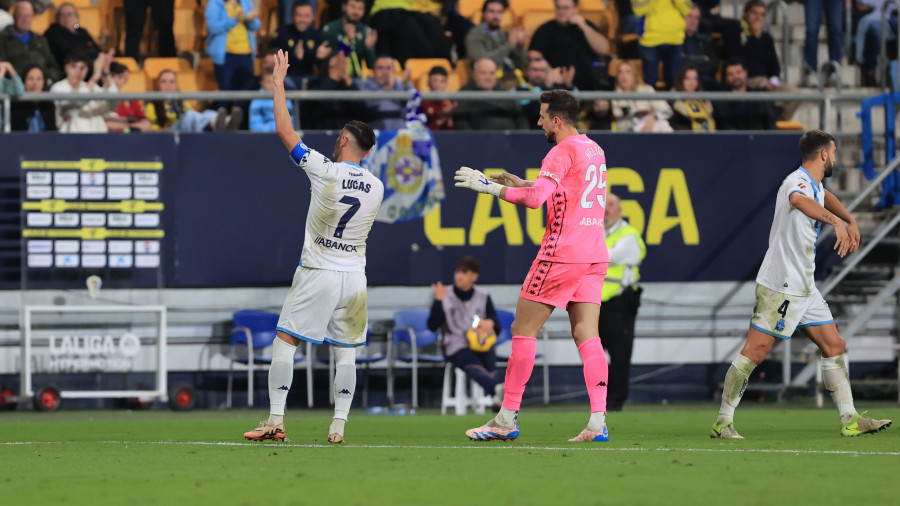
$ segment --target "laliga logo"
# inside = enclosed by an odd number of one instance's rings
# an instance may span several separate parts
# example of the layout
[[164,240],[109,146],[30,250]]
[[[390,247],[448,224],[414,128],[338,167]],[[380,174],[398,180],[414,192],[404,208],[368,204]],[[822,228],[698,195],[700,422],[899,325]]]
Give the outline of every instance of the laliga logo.
[[49,341],[49,351],[52,356],[113,356],[117,350],[120,355],[126,357],[133,357],[139,353],[141,345],[139,337],[133,333],[127,333],[118,338],[118,344],[112,336],[107,335],[73,336],[51,337]]

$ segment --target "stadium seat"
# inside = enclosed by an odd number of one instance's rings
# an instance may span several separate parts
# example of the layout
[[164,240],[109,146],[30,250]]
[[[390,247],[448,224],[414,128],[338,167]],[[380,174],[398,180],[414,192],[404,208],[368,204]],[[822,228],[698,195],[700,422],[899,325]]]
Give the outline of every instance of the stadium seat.
[[114,57],[113,60],[123,65],[131,72],[139,71],[140,68],[136,60],[130,57]]
[[410,77],[412,81],[417,83],[423,75],[427,76],[430,70],[436,66],[440,66],[446,69],[449,75],[453,73],[453,69],[451,64],[448,60],[441,58],[411,58],[406,61],[406,68],[410,69],[411,71]]
[[173,28],[176,47],[177,51],[191,53],[197,51],[200,37],[200,30],[203,24],[203,16],[196,4],[192,7],[177,7],[174,12],[174,21]]
[[104,27],[103,17],[99,8],[78,8],[79,22],[80,27],[84,29],[102,46],[102,41],[106,40],[107,33]]
[[804,131],[804,125],[799,121],[776,121],[776,129],[783,131]]
[[187,60],[175,57],[168,58],[146,58],[143,63],[143,68],[147,75],[152,79],[156,79],[160,72],[164,70],[171,70],[177,72],[185,70],[191,70],[191,65]]
[[[521,17],[526,11],[537,10],[548,10],[552,12],[554,11],[554,4],[553,0],[511,0],[509,3],[510,7],[515,13],[517,16]],[[480,5],[478,10],[480,14],[481,9]]]
[[202,90],[207,91],[214,91],[218,90],[217,81],[215,75],[214,65],[209,57],[199,59],[197,66],[198,82],[199,82]]
[[129,69],[129,78],[127,82],[119,91],[122,92],[145,92],[151,89],[144,71],[140,70],[133,70]]
[[[412,374],[412,407],[416,408],[418,404],[418,371],[420,362],[439,365],[444,363],[444,358],[440,349],[438,334],[429,330],[427,326],[428,310],[413,309],[394,312],[394,327],[390,333],[388,356],[388,398],[390,405],[394,404],[395,363],[399,361],[411,364]],[[432,354],[421,354],[422,350],[432,351]]]
[[[455,92],[460,90],[461,86],[458,74],[451,72],[448,77],[448,81],[447,92]],[[418,80],[415,82],[417,90],[424,92],[425,91],[431,91],[428,84],[428,75],[427,73],[420,76]]]
[[[31,31],[40,34],[44,34],[50,25],[55,22],[55,7],[48,7],[42,14],[34,14]],[[96,37],[95,33],[91,33],[91,35]]]
[[[279,317],[278,313],[253,310],[234,312],[233,317],[234,324],[230,349],[230,363],[227,387],[227,394],[226,407],[231,409],[234,365],[235,361],[247,365],[248,381],[248,407],[253,407],[254,379],[255,364],[259,363],[271,364],[271,356],[266,357],[258,353],[272,345],[277,333],[276,326]],[[308,407],[313,408],[312,365],[309,360],[312,350],[311,342],[306,342],[305,354],[295,355],[294,363],[303,362],[306,370]],[[235,349],[240,346],[246,347],[247,356],[238,356]]]
[[66,2],[73,4],[80,13],[82,8],[89,8],[94,7],[93,0],[66,0]]
[[[474,22],[475,22],[476,16],[480,19],[480,14],[485,0],[459,0],[457,6],[458,13],[464,17]],[[546,0],[551,1],[553,0]]]

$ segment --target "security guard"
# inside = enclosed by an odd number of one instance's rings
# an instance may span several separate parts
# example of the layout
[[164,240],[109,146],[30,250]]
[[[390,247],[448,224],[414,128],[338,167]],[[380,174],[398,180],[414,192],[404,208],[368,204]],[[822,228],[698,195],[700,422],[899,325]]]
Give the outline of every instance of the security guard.
[[607,197],[607,202],[604,225],[610,261],[602,293],[602,302],[599,320],[599,333],[604,347],[610,355],[609,380],[607,404],[609,411],[621,411],[628,395],[635,322],[642,290],[636,284],[640,278],[639,265],[646,255],[646,246],[638,231],[622,218],[622,211],[619,199],[616,195],[610,193]]

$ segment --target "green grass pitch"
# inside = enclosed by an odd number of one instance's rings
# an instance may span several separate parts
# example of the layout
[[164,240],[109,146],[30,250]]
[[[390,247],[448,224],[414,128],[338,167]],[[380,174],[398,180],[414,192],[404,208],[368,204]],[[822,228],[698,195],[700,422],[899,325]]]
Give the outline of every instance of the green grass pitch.
[[[587,422],[586,406],[526,407],[520,415],[521,436],[514,442],[471,442],[463,432],[486,421],[490,416],[441,416],[431,411],[405,417],[364,415],[359,409],[351,413],[343,446],[325,446],[331,412],[290,410],[286,419],[287,443],[252,443],[241,437],[267,415],[262,410],[204,411],[177,413],[162,411],[64,411],[47,414],[18,411],[0,413],[0,505],[158,504],[169,506],[195,504],[313,504],[317,505],[420,504],[563,505],[586,504],[871,505],[897,504],[900,487],[900,426],[877,434],[842,439],[835,409],[830,405],[821,410],[792,404],[778,405],[747,402],[738,409],[736,424],[746,441],[711,440],[707,435],[718,405],[636,406],[609,416],[610,443],[567,443]],[[898,404],[859,404],[878,418],[900,419]]]

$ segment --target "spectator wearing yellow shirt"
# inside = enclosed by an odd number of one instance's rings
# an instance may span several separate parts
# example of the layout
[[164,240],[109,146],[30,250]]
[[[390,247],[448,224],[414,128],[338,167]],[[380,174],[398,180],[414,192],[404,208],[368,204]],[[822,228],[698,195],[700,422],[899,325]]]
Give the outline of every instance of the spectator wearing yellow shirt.
[[639,51],[643,70],[644,82],[654,88],[659,78],[658,64],[663,61],[664,69],[665,89],[671,89],[682,63],[682,47],[685,36],[685,17],[690,11],[692,4],[690,0],[631,0],[633,11],[640,19],[640,28]]
[[252,0],[210,0],[206,8],[205,15],[208,32],[206,49],[214,65],[217,82],[220,90],[231,90],[240,89],[243,84],[253,76],[256,41],[255,33],[261,26],[258,13]]

